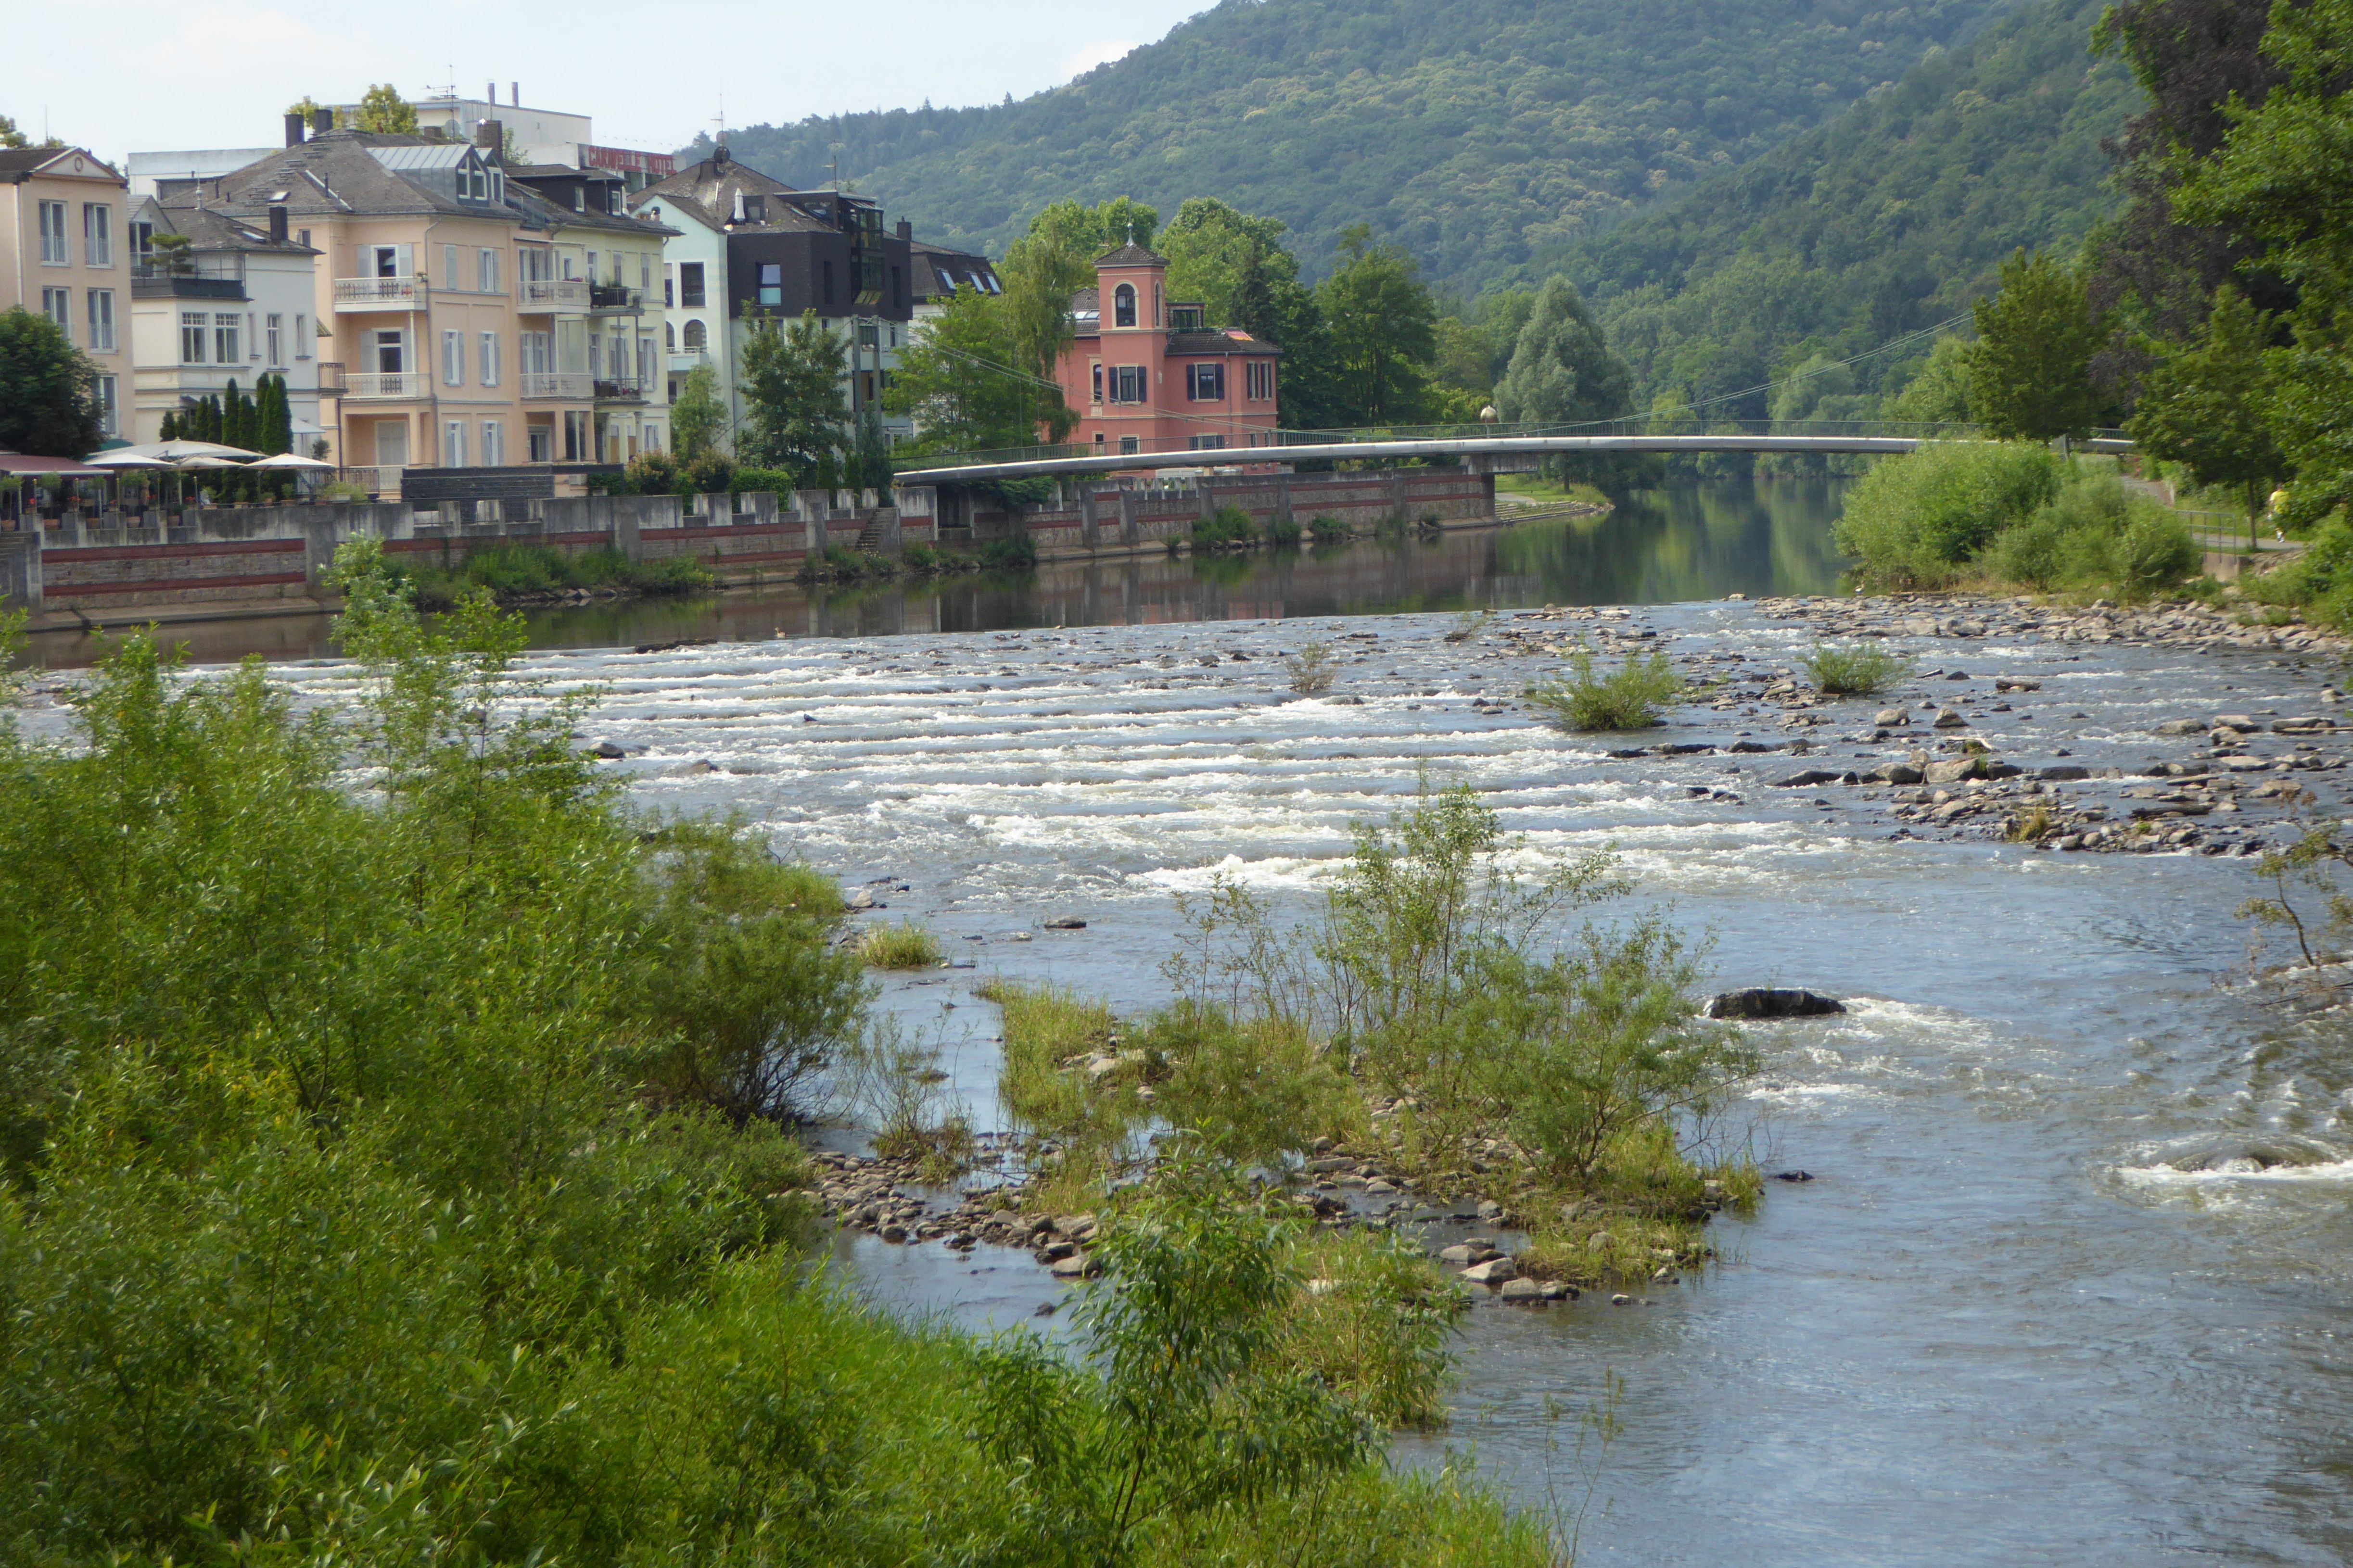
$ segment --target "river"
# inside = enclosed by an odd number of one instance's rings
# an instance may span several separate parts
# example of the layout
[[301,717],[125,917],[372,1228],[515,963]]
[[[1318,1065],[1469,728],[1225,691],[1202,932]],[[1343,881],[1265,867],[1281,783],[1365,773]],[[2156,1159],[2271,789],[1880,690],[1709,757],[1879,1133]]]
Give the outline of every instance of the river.
[[[650,805],[744,812],[797,853],[938,930],[963,968],[892,982],[886,1003],[947,1046],[954,1090],[991,1121],[996,1017],[969,989],[986,973],[1078,986],[1131,1010],[1156,1001],[1180,894],[1221,868],[1300,910],[1346,849],[1348,826],[1409,800],[1420,779],[1469,781],[1540,852],[1614,846],[1651,906],[1712,939],[1725,984],[1804,984],[1851,999],[1846,1016],[1759,1027],[1770,1065],[1739,1118],[1767,1171],[1803,1168],[1817,1179],[1769,1187],[1755,1220],[1720,1224],[1724,1262],[1622,1308],[1596,1296],[1536,1312],[1483,1303],[1470,1314],[1453,1428],[1397,1444],[1406,1463],[1460,1448],[1528,1506],[1589,1496],[1578,1559],[1588,1564],[2344,1563],[2353,1552],[2353,1361],[2345,1345],[2353,1262],[2353,1055],[2341,1022],[2293,1022],[2244,984],[2250,862],[2193,856],[2062,855],[1986,842],[1898,841],[1845,793],[1757,789],[1754,758],[1608,759],[1592,742],[1540,728],[1507,701],[1541,666],[1486,631],[1450,644],[1461,607],[1628,603],[1674,654],[1786,667],[1808,646],[1801,631],[1724,595],[1829,590],[1832,488],[1788,480],[1685,486],[1600,519],[1288,556],[1052,568],[1031,583],[955,581],[937,589],[775,595],[536,617],[539,672],[608,690],[595,730]],[[1916,640],[1916,649],[1989,694],[1993,674],[2041,679],[2050,700],[2003,717],[2008,753],[2128,763],[2188,751],[2154,726],[2181,714],[2317,711],[2329,668],[2274,656]],[[1059,1290],[1025,1256],[898,1247],[843,1241],[845,1264],[878,1300],[981,1326],[1018,1324]],[[322,700],[348,692],[349,671],[253,622],[191,637],[206,658],[259,650]],[[1293,700],[1279,658],[1313,637],[1345,650],[1334,701]],[[1591,1468],[1572,1418],[1616,1379],[1620,1431]],[[1719,738],[1751,719],[1686,711],[1671,738]],[[2229,1154],[2292,1142],[2302,1163],[2259,1171]],[[659,653],[614,648],[689,637],[720,640]]]

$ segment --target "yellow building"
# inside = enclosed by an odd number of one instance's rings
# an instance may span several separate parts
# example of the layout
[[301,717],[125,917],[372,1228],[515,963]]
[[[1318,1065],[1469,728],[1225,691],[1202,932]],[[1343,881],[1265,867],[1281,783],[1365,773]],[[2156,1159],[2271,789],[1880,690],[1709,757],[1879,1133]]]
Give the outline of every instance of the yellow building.
[[83,149],[0,149],[0,310],[19,307],[50,316],[96,366],[102,428],[111,437],[123,428],[123,396],[132,373],[131,275],[125,233],[129,211],[128,184],[111,167]]

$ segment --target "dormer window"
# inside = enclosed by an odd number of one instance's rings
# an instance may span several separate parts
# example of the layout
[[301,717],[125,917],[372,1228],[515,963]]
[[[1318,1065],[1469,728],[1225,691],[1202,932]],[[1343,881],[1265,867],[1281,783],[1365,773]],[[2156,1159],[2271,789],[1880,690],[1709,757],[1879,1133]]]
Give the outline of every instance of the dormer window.
[[1114,326],[1124,328],[1134,328],[1136,324],[1137,294],[1133,285],[1122,283],[1116,289],[1114,295]]
[[574,209],[577,212],[586,212],[585,186],[575,184],[571,190]]
[[491,186],[489,174],[480,164],[470,158],[458,164],[454,173],[455,195],[459,200],[486,201],[490,199]]
[[1178,305],[1171,308],[1171,328],[1177,332],[1197,332],[1202,330],[1203,309],[1198,306]]

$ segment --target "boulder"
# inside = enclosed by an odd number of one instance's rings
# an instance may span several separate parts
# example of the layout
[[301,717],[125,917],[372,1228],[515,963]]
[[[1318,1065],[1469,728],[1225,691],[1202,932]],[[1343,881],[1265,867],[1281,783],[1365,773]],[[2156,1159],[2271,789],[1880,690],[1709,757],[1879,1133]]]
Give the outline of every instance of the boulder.
[[1050,1265],[1050,1271],[1054,1278],[1067,1279],[1089,1277],[1099,1271],[1099,1267],[1092,1258],[1081,1254],[1057,1259]]
[[1061,917],[1044,921],[1044,929],[1054,931],[1077,931],[1086,929],[1087,922],[1083,920],[1071,917]]
[[1846,1007],[1835,999],[1804,989],[1759,987],[1719,994],[1709,1003],[1707,1016],[1719,1019],[1775,1019],[1845,1014]]
[[2035,776],[2042,780],[2052,782],[2070,782],[2086,780],[2091,776],[2090,769],[2084,766],[2069,764],[2045,766],[2038,770]]
[[627,754],[623,747],[610,741],[602,741],[588,749],[588,754],[601,760],[618,760]]
[[1909,716],[1904,710],[1892,708],[1880,710],[1875,716],[1873,724],[1883,727],[1908,726]]
[[1461,1279],[1472,1283],[1491,1286],[1499,1286],[1516,1279],[1518,1271],[1512,1258],[1500,1256],[1461,1270]]
[[1809,787],[1825,784],[1853,784],[1860,782],[1860,775],[1852,772],[1823,769],[1810,769],[1772,782],[1778,787]]
[[1968,727],[1968,721],[1955,710],[1948,708],[1940,710],[1931,726],[1938,729],[1955,729]]
[[1931,762],[1922,771],[1922,782],[1933,785],[1956,784],[1968,779],[1986,777],[1987,766],[1982,757],[1971,757],[1964,759]]
[[1526,1305],[1537,1305],[1548,1299],[1546,1286],[1536,1280],[1515,1278],[1504,1283],[1500,1291],[1501,1298],[1505,1303]]
[[1883,783],[1897,785],[1909,785],[1922,783],[1925,775],[1923,770],[1909,763],[1898,762],[1883,764],[1868,776]]

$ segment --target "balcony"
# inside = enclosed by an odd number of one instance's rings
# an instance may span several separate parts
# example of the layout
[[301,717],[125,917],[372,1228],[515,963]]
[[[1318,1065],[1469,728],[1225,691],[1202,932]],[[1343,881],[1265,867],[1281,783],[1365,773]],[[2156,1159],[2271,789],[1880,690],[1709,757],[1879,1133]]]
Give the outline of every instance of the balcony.
[[346,378],[345,397],[356,401],[381,401],[412,399],[428,395],[429,379],[426,373],[352,373]]
[[594,382],[594,396],[599,402],[642,402],[643,393],[640,383],[634,377],[615,378],[598,377]]
[[153,255],[134,258],[132,268],[132,291],[134,299],[163,298],[240,301],[246,300],[244,258],[238,254],[206,253],[169,258]]
[[324,395],[343,395],[349,391],[345,366],[343,363],[320,361],[317,365],[318,391]]
[[334,308],[338,312],[405,311],[422,308],[427,291],[419,278],[409,276],[334,279],[333,287]]
[[592,377],[585,373],[564,373],[525,372],[520,377],[521,395],[525,401],[588,401],[594,394],[595,384]]
[[589,285],[590,307],[596,312],[633,312],[642,310],[642,290],[617,283],[593,283]]
[[590,286],[582,279],[530,279],[518,280],[518,310],[524,313],[578,312],[589,309]]

